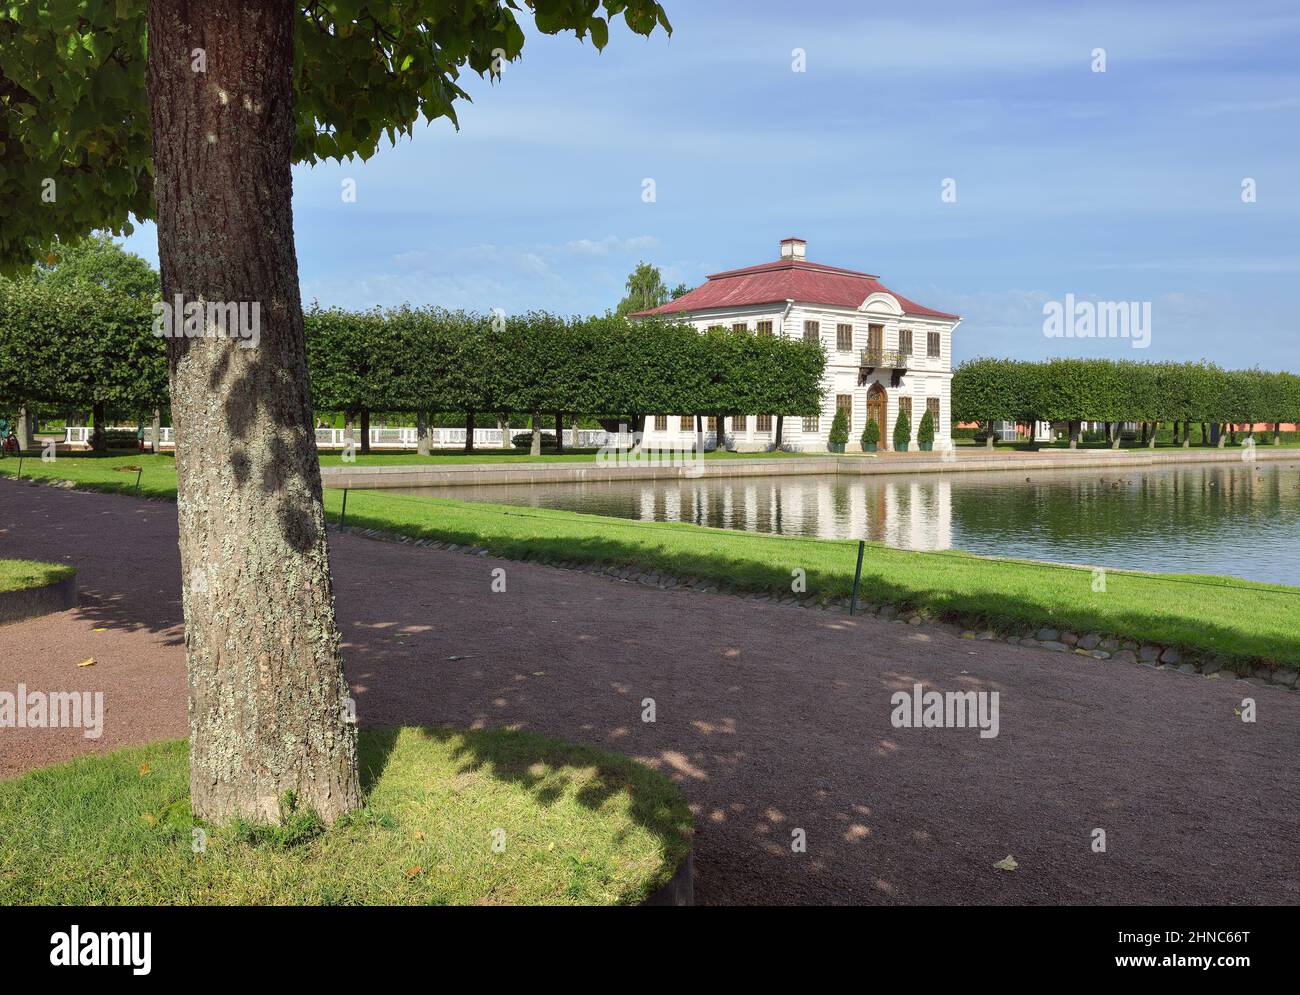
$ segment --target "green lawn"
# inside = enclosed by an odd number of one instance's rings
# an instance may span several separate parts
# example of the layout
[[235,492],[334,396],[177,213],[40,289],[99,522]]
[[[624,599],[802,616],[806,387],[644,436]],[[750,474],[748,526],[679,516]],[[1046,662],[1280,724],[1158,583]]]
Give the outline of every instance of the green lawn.
[[[1243,662],[1261,660],[1300,667],[1300,588],[1209,576],[1107,571],[1104,593],[1095,590],[1092,570],[1019,560],[984,558],[958,552],[912,552],[869,543],[864,561],[861,600],[902,606],[1007,631],[1046,626],[1174,645]],[[850,595],[858,545],[854,542],[771,536],[676,523],[637,522],[568,512],[415,497],[379,491],[351,491],[348,498],[347,524],[484,547],[506,557],[636,565],[678,576],[708,578],[741,589],[789,594],[793,570],[805,570],[808,594],[828,598]],[[331,520],[337,521],[343,493],[331,489],[324,498]]]
[[0,559],[0,593],[45,586],[65,579],[76,572],[72,566],[36,561],[13,559]]
[[[677,788],[666,777],[619,754],[568,744],[527,732],[430,728],[362,729],[359,747],[366,806],[327,830],[309,814],[298,813],[277,828],[239,824],[220,828],[203,826],[190,815],[187,747],[183,741],[165,742],[72,761],[0,782],[0,905],[271,904],[636,904],[668,880],[689,850],[692,816]],[[504,830],[504,849],[494,850],[494,830]]]
[[[1094,592],[1091,570],[1016,560],[983,558],[956,552],[911,552],[869,543],[864,564],[862,600],[891,603],[1005,631],[1019,631],[1044,625],[1179,646],[1243,665],[1257,660],[1300,667],[1300,588],[1200,575],[1169,575],[1108,571],[1104,592]],[[352,491],[348,498],[347,524],[484,547],[507,557],[641,566],[679,576],[709,578],[742,590],[789,592],[793,569],[806,571],[808,594],[826,598],[848,596],[857,552],[853,542],[769,536],[676,523],[646,523],[574,513],[398,495],[381,491]],[[132,491],[135,472],[121,472],[119,465],[143,466],[141,494],[174,499],[176,478],[170,455],[103,458],[60,457],[55,463],[27,462],[23,471],[102,490]],[[343,492],[327,489],[324,500],[331,520],[338,521]],[[1,460],[0,474],[11,473],[16,460]]]

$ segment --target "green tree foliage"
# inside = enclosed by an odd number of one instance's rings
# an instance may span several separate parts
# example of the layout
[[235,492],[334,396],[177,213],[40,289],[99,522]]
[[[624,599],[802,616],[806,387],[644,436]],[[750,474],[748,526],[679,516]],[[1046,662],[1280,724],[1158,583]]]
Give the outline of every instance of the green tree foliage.
[[893,429],[893,445],[896,452],[907,452],[909,448],[911,439],[911,428],[909,415],[906,410],[900,410]]
[[918,444],[922,446],[929,446],[933,444],[935,433],[934,417],[928,405],[923,414],[918,427],[917,438]]
[[616,314],[620,316],[657,307],[669,301],[669,290],[665,285],[658,267],[641,261],[627,279],[625,296],[616,307]]
[[828,443],[833,446],[844,446],[848,440],[848,416],[843,410],[837,410],[833,418],[831,428],[828,435]]
[[873,447],[878,445],[881,436],[880,427],[874,419],[868,419],[861,437],[861,442],[864,450],[869,450]]
[[503,318],[436,309],[401,308],[360,312],[313,308],[305,314],[313,403],[319,410],[581,414],[625,418],[639,432],[646,414],[703,412],[813,414],[820,409],[825,354],[818,345],[721,329],[702,334],[687,324],[659,319],[627,320],[613,315],[564,319],[539,311]]
[[140,415],[167,402],[167,369],[163,340],[152,333],[153,316],[150,302],[94,285],[48,285],[43,280],[0,281],[0,408],[32,407],[36,409],[58,405],[80,405],[93,408],[102,417],[108,407]]
[[1172,422],[1182,426],[1181,436],[1186,444],[1189,424],[1197,423],[1221,425],[1262,421],[1277,423],[1295,421],[1300,411],[1300,378],[1288,372],[1273,373],[1254,369],[1228,372],[1209,362],[1172,362],[1154,363],[1100,359],[1059,358],[1042,363],[980,358],[966,362],[954,373],[952,405],[956,421],[1043,420],[1069,423],[1072,437],[1077,439],[1079,422],[1146,422],[1150,438],[1159,422]]
[[[52,238],[75,240],[97,230],[129,234],[132,220],[154,217],[149,101],[145,83],[146,0],[53,0],[47,3],[10,3],[0,9],[0,263],[12,272],[33,262]],[[412,134],[418,121],[446,118],[457,125],[456,102],[470,99],[458,82],[463,71],[500,78],[505,63],[520,58],[526,37],[515,14],[529,7],[537,30],[548,35],[569,32],[603,50],[612,20],[619,15],[633,32],[649,36],[657,27],[672,32],[665,11],[655,0],[480,0],[367,3],[362,0],[314,0],[297,4],[294,69],[294,109],[297,121],[292,158],[298,162],[371,157],[385,136],[391,143]],[[195,55],[194,70],[206,71],[207,52]]]
[[49,246],[44,257],[33,266],[33,278],[49,286],[69,287],[90,285],[114,291],[136,299],[151,301],[160,298],[161,286],[159,274],[145,259],[124,249],[108,233],[96,233],[83,240],[66,244],[57,242]]

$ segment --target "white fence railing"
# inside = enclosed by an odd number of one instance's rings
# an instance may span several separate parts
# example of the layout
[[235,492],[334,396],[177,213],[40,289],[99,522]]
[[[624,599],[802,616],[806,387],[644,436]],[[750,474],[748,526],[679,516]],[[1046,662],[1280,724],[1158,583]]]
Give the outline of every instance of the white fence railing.
[[[371,448],[416,449],[419,442],[416,428],[373,428],[369,429]],[[577,448],[596,448],[604,446],[628,447],[631,443],[630,433],[609,433],[602,429],[578,429]],[[343,449],[348,439],[359,442],[360,432],[356,429],[319,428],[314,431],[318,448]],[[436,449],[463,448],[466,442],[467,428],[430,428],[431,446]],[[503,434],[512,437],[530,431],[526,429],[511,429],[504,434],[501,429],[486,428],[474,430],[474,443],[477,448],[503,448]],[[93,429],[83,426],[65,427],[65,445],[89,445]],[[173,428],[165,427],[161,429],[161,443],[165,448],[174,446]],[[137,429],[131,426],[110,426],[105,431],[135,433]],[[573,432],[566,429],[563,434],[563,445],[573,446]],[[152,426],[145,426],[144,433],[146,447],[152,444]]]
[[[69,426],[64,429],[65,435],[64,440],[65,444],[76,445],[89,445],[93,431],[92,427],[78,426]],[[173,429],[169,427],[163,427],[160,432],[162,446],[173,446]],[[104,430],[110,432],[128,432],[134,434],[139,430],[133,426],[109,426]],[[144,436],[146,445],[151,444],[153,432],[151,425],[144,428]]]

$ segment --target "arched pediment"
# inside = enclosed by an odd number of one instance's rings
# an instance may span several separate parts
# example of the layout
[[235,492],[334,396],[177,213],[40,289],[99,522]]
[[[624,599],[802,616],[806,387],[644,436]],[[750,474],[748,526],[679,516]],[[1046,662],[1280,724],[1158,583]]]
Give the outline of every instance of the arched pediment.
[[897,299],[892,294],[878,291],[869,295],[859,307],[860,311],[870,314],[885,316],[899,317],[903,316],[903,310]]

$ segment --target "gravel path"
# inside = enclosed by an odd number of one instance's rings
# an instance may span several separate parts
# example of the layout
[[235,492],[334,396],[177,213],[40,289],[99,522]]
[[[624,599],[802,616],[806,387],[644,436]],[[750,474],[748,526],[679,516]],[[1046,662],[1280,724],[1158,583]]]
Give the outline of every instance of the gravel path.
[[[1300,902],[1299,693],[994,643],[959,640],[945,631],[697,593],[654,590],[577,572],[333,534],[331,549],[348,672],[363,723],[513,724],[616,749],[662,768],[680,782],[697,814],[697,900],[708,903],[1289,903]],[[185,734],[184,672],[174,505],[0,481],[0,556],[69,561],[79,568],[81,606],[73,611],[0,628],[0,689],[103,690],[108,707],[103,738],[87,741],[78,730],[0,730],[0,777],[92,750]],[[918,682],[939,691],[982,690],[1000,692],[1000,735],[982,740],[975,729],[894,729],[889,696]],[[1246,724],[1233,712],[1248,695],[1258,702],[1258,722]],[[491,593],[492,569],[505,569],[507,592]],[[644,698],[654,698],[657,722],[641,721]],[[1106,853],[1093,852],[1093,830],[1106,831]],[[806,834],[807,852],[791,852],[795,829]],[[1009,854],[1019,863],[1012,873],[992,867]]]

